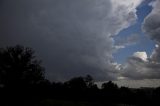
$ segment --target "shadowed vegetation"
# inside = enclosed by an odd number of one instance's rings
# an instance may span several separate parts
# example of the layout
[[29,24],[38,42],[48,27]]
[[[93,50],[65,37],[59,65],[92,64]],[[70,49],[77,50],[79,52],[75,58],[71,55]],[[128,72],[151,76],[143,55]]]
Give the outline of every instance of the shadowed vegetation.
[[101,88],[98,88],[93,79],[89,74],[85,77],[77,77],[73,78],[68,81],[64,82],[51,82],[44,77],[44,68],[40,65],[40,61],[35,58],[33,50],[31,48],[27,48],[20,46],[16,46],[14,47],[8,47],[4,49],[0,49],[0,105],[5,106],[9,106],[13,105],[20,106],[151,106],[160,105],[159,99],[160,97],[160,88],[145,88],[133,89],[125,87],[118,87],[114,82],[110,81],[103,83]]

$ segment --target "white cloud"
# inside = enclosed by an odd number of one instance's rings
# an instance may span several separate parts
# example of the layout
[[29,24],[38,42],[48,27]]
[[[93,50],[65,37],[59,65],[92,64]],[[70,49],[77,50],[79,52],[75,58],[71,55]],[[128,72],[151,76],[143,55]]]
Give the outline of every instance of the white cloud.
[[148,57],[146,52],[144,51],[142,52],[136,52],[132,55],[135,57],[142,59],[143,61],[147,61]]

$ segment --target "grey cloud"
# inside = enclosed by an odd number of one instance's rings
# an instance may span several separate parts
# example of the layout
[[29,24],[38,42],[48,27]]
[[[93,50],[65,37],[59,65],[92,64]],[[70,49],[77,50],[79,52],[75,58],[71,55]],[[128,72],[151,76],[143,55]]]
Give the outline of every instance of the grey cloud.
[[132,57],[128,59],[128,61],[124,64],[122,66],[121,75],[124,77],[131,79],[142,79],[140,80],[147,79],[160,79],[160,45],[159,47],[160,41],[160,35],[159,37],[160,31],[160,0],[155,0],[153,4],[152,2],[152,6],[153,8],[151,12],[144,20],[142,27],[142,29],[145,33],[147,35],[153,40],[157,43],[155,48],[152,53],[150,57],[148,57],[148,61],[144,61],[141,59],[137,57],[132,56]]
[[[0,46],[13,45],[20,44],[31,47],[35,50],[39,58],[43,60],[43,64],[46,69],[46,75],[48,79],[53,80],[65,80],[75,76],[90,74],[98,80],[116,79],[113,73],[114,68],[112,65],[113,61],[112,58],[112,54],[115,49],[113,43],[114,40],[112,36],[116,35],[119,31],[131,25],[136,19],[136,15],[135,8],[139,5],[135,5],[131,10],[127,4],[125,5],[118,4],[118,8],[113,11],[114,5],[110,0],[26,0],[1,0],[0,13]],[[125,7],[120,9],[120,7]]]
[[116,83],[120,86],[124,86],[132,88],[148,87],[155,87],[155,88],[160,86],[160,79],[145,79],[141,80],[137,80],[139,81],[135,80],[123,80],[115,81],[115,83]]
[[153,51],[150,57],[150,61],[155,62],[160,62],[160,48],[158,44],[157,46]]
[[132,58],[129,58],[127,63],[123,65],[123,70],[121,70],[122,72],[122,76],[130,79],[137,80],[152,79],[160,79],[160,64],[158,63],[154,64],[156,63],[146,62],[140,59],[135,57],[130,57]]
[[152,39],[156,41],[160,41],[159,33],[160,31],[160,18],[159,20],[160,14],[160,9],[159,4],[160,6],[160,1],[159,0],[155,0],[153,4],[155,5],[152,5],[153,9],[151,12],[145,19],[142,27],[143,31],[147,33]]
[[[152,40],[156,41],[157,45],[159,45],[160,43],[160,0],[156,0],[156,1],[153,2],[155,3],[152,3],[153,10],[152,11],[145,19],[143,24],[142,29]],[[151,59],[149,60],[160,62],[159,53],[160,55],[160,47],[156,47],[152,54]]]
[[156,41],[160,41],[159,33],[160,31],[160,19],[157,17],[160,17],[160,13],[159,15],[160,12],[159,11],[155,13],[151,13],[151,15],[150,15],[146,18],[144,22],[143,29],[147,34],[148,32],[148,34],[151,38],[152,39]]

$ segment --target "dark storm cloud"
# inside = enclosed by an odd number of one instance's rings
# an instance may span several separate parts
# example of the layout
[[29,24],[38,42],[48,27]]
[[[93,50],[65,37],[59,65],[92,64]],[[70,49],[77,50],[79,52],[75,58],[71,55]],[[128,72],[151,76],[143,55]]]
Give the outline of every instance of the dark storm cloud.
[[65,80],[75,76],[90,74],[98,80],[102,80],[113,79],[117,76],[114,75],[114,67],[112,58],[112,54],[115,48],[113,44],[113,40],[112,36],[116,34],[121,30],[133,24],[136,19],[136,12],[135,8],[140,4],[141,0],[137,0],[133,2],[124,3],[107,0],[1,0],[0,13],[0,46],[13,45],[20,44],[31,47],[35,50],[39,58],[43,60],[43,64],[46,69],[46,75],[48,79],[53,80]]
[[160,42],[160,0],[155,0],[157,1],[152,2],[151,7],[152,5],[153,9],[151,13],[145,18],[142,28],[145,33],[153,40],[156,41],[157,45],[157,46],[153,52],[151,56],[151,60],[156,62],[160,62],[160,44],[159,46]]
[[160,6],[160,1],[158,0],[157,0],[153,2],[152,5],[153,9],[151,13],[145,18],[142,28],[144,31],[145,32],[152,38],[150,39],[152,39],[159,42],[160,40],[160,35],[159,37],[160,29],[160,18],[159,20],[160,14],[160,9],[159,4]]

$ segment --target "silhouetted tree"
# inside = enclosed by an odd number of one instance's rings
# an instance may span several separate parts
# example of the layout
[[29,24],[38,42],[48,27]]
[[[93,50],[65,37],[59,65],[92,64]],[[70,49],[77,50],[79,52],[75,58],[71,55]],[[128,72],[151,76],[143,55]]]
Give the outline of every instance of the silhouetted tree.
[[19,106],[31,106],[41,102],[41,101],[49,99],[57,100],[64,100],[75,101],[85,101],[94,106],[100,105],[98,106],[113,106],[116,104],[121,104],[128,105],[132,104],[135,106],[159,106],[160,104],[159,100],[160,96],[160,87],[153,89],[154,88],[149,89],[145,88],[133,89],[125,87],[119,88],[116,84],[111,81],[102,84],[102,89],[99,89],[90,75],[88,75],[85,77],[76,77],[64,83],[60,82],[52,82],[52,83],[48,80],[44,78],[44,68],[40,65],[40,61],[35,58],[33,50],[30,48],[26,48],[22,46],[16,45],[18,46],[4,48],[0,49],[0,104],[6,106],[14,105]]
[[118,87],[116,83],[115,85],[112,81],[108,81],[110,82],[104,83],[102,85],[102,89],[112,90],[117,89],[118,89]]
[[72,78],[72,79],[66,82],[66,84],[68,87],[69,88],[77,90],[83,90],[87,88],[86,82],[85,81],[83,77],[75,77],[77,78]]
[[131,101],[134,101],[135,103],[134,92],[132,90],[127,87],[121,87],[120,90],[120,99],[119,97],[120,102],[128,104],[130,103],[134,103]]
[[94,82],[92,76],[88,75],[84,78],[84,79],[87,87],[90,88],[94,86]]
[[25,48],[22,46],[16,45],[18,46],[3,48],[0,49],[0,85],[5,87],[10,86],[10,87],[13,86],[31,85],[40,83],[44,78],[44,68],[40,66],[40,61],[35,59],[34,52],[31,48]]
[[102,94],[100,94],[104,97],[102,99],[106,100],[104,101],[108,100],[108,104],[110,102],[117,102],[119,94],[119,90],[117,84],[115,84],[111,81],[106,82],[108,83],[103,83],[102,86]]

